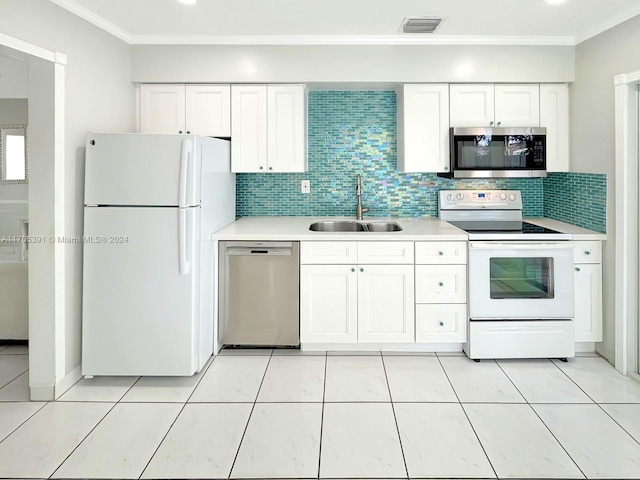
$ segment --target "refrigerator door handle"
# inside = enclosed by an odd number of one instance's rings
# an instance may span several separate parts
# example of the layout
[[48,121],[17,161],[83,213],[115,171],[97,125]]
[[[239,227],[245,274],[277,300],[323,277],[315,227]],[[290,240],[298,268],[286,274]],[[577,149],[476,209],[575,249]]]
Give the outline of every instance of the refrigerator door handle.
[[180,168],[179,202],[178,204],[181,209],[188,206],[189,175],[188,174],[192,156],[192,141],[185,139],[182,143],[181,159]]
[[191,261],[190,255],[191,247],[191,238],[189,225],[187,225],[187,216],[189,213],[188,209],[179,209],[179,267],[180,275],[185,276],[190,273]]

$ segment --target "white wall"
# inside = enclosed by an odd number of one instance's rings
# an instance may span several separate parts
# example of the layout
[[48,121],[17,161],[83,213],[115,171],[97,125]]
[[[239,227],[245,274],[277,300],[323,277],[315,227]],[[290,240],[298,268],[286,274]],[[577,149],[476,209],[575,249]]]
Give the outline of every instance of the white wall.
[[569,46],[355,46],[225,46],[203,45],[133,45],[132,50],[132,80],[139,83],[188,82],[413,82],[572,82],[574,78],[574,48]]
[[28,64],[24,61],[0,55],[0,98],[11,99],[24,98],[28,98]]
[[[65,170],[64,174],[65,232],[67,236],[82,235],[82,212],[84,161],[84,147],[87,130],[135,132],[135,90],[130,81],[130,46],[74,15],[46,0],[3,0],[0,18],[0,32],[50,50],[55,50],[67,55],[65,102]],[[69,243],[66,247],[65,326],[60,345],[56,344],[58,355],[62,349],[65,360],[64,372],[69,373],[80,364],[81,344],[81,293],[82,245]],[[44,299],[50,308],[43,307],[39,313],[39,321],[46,329],[47,316],[53,312],[52,297]],[[41,285],[46,289],[51,285]]]
[[589,40],[576,46],[576,80],[570,89],[571,119],[571,169],[579,172],[602,173],[607,175],[607,239],[605,246],[603,265],[604,275],[604,336],[602,344],[597,347],[610,361],[614,362],[614,273],[615,251],[615,196],[614,91],[613,78],[617,74],[640,70],[640,15]]

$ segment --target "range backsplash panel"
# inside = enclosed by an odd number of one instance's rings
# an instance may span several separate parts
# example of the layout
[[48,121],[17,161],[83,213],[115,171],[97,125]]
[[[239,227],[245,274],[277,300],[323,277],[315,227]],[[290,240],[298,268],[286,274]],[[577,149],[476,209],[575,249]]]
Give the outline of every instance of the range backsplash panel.
[[[394,91],[310,91],[308,99],[308,172],[283,174],[265,173],[237,174],[237,216],[355,216],[357,201],[355,191],[357,173],[363,177],[362,204],[369,209],[367,216],[438,217],[438,191],[442,189],[516,189],[522,191],[525,217],[539,217],[544,215],[543,179],[489,179],[455,180],[438,177],[434,174],[401,173],[396,170],[397,156],[396,151],[396,96]],[[311,193],[303,195],[300,191],[300,180],[311,180]]]

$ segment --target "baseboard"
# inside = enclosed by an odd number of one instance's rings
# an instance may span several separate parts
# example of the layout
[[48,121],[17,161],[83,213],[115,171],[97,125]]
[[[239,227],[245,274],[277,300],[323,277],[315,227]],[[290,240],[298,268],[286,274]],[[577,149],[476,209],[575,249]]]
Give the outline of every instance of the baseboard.
[[594,342],[576,342],[575,345],[575,352],[578,353],[589,353],[594,352],[596,351],[595,344]]
[[597,353],[604,358],[610,363],[615,366],[615,354],[609,350],[605,348],[602,347],[602,344],[596,344],[596,348],[595,349],[596,353]]
[[56,384],[55,389],[55,398],[56,400],[63,394],[72,386],[82,377],[81,372],[81,367],[82,366],[78,365],[61,380]]
[[407,344],[397,343],[373,343],[369,344],[357,343],[342,343],[338,344],[332,343],[301,343],[300,350],[309,352],[318,351],[367,352],[377,352],[381,351],[388,352],[404,352],[425,353],[448,352],[462,352],[462,344],[458,343],[447,343],[437,344],[433,343],[427,344],[405,343]]

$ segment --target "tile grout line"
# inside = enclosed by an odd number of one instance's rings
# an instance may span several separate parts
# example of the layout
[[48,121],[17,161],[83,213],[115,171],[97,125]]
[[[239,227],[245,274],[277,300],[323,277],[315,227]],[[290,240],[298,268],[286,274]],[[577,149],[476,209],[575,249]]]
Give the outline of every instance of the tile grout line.
[[227,479],[230,479],[238,457],[245,436],[254,411],[256,406],[258,397],[268,370],[271,360],[273,356],[273,348],[267,362],[263,376],[258,389],[249,415],[241,438],[233,460],[231,468],[227,477]]
[[390,387],[384,358],[382,351],[380,356],[382,364],[388,391],[389,395],[390,403],[395,424],[402,456],[406,474],[406,478],[409,479],[409,475],[408,468],[405,455],[398,423],[394,405],[393,398]]
[[436,351],[436,357],[440,366],[452,389],[465,416],[478,442],[481,447],[486,458],[494,473],[495,478],[498,479],[499,478],[491,460],[486,451],[485,447],[480,439],[478,434],[466,411],[450,378]]
[[14,378],[10,379],[7,383],[1,386],[0,385],[0,390],[1,390],[6,387],[10,384],[15,381],[20,377],[29,371],[28,367],[27,369],[19,374]]
[[32,414],[27,418],[19,425],[3,438],[1,439],[0,440],[0,444],[8,438],[20,428],[28,421],[32,418],[43,409],[50,403],[53,403],[51,402],[43,402],[44,404]]
[[[544,421],[538,413],[533,406],[528,400],[522,393],[515,383],[507,373],[502,367],[499,362],[494,360],[497,365],[521,396],[525,400],[526,404],[536,416],[542,423],[557,443],[563,450],[571,460],[586,480],[587,477],[576,461],[569,453],[565,447],[556,436],[548,425]],[[569,405],[566,403],[558,403],[561,405]],[[548,359],[549,362],[554,363],[551,359]]]
[[323,393],[322,397],[321,420],[320,429],[319,444],[318,467],[318,474],[316,478],[320,479],[321,460],[322,446],[322,438],[324,422],[325,397],[326,389],[327,371],[328,357],[327,352],[325,352],[325,366],[324,370]]
[[[138,479],[141,479],[154,457],[174,426],[180,416],[188,404],[190,399],[193,395],[198,386],[202,381],[205,375],[211,367],[211,366],[216,360],[217,356],[214,356],[213,360],[209,364],[203,372],[200,378],[187,398],[183,404],[182,407],[158,444],[138,477]],[[176,402],[141,402],[144,403],[178,403]]]

